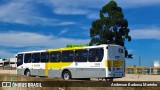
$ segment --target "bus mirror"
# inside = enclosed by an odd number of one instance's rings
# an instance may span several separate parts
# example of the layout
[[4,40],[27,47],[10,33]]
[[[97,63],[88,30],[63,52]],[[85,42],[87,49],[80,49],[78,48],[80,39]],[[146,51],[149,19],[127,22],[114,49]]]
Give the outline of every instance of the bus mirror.
[[108,46],[105,48],[108,49]]

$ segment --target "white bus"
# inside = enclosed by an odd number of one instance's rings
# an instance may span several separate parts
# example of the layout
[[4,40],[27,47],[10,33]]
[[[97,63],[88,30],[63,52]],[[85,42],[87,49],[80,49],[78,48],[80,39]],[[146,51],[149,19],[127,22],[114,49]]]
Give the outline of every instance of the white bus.
[[22,52],[18,53],[17,56],[17,74],[19,74],[29,76],[39,76],[56,77],[61,78],[61,77],[66,80],[74,78],[83,78],[88,79],[92,78],[105,79],[113,80],[113,78],[120,78],[125,76],[125,60],[124,49],[122,46],[116,45],[108,45],[104,44],[102,45],[94,46],[74,47],[66,48],[52,49],[36,51]]

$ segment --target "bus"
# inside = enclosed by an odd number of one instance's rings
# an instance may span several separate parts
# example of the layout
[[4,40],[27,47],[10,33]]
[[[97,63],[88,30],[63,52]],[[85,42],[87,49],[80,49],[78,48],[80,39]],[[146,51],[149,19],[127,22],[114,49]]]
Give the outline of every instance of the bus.
[[43,50],[35,51],[23,52],[19,52],[17,55],[17,74],[29,76],[41,76],[52,77],[63,78],[64,80],[75,79],[87,79],[94,78],[101,79],[112,80],[115,78],[121,78],[125,76],[125,60],[124,47],[117,45],[107,44],[103,44],[101,45],[94,46],[72,47],[60,48]]

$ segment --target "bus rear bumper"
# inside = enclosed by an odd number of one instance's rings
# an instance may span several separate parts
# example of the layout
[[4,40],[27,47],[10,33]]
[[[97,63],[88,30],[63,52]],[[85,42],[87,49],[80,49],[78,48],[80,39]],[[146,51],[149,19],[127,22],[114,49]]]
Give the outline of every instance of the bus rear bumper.
[[109,73],[107,77],[114,77],[112,78],[120,77],[120,78],[125,76],[125,74],[123,73],[111,73],[110,75]]

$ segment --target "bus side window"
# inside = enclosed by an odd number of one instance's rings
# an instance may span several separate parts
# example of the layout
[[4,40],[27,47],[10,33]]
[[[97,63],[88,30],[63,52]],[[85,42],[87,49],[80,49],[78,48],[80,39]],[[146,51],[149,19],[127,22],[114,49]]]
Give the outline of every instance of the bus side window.
[[24,63],[31,63],[31,53],[26,53],[24,57]]
[[62,51],[62,62],[73,62],[74,58],[74,51]]
[[40,61],[40,53],[33,53],[32,56],[32,62],[35,63],[39,63]]
[[18,54],[17,59],[17,66],[19,66],[23,64],[23,54]]
[[88,52],[88,50],[76,50],[75,53],[75,62],[87,62]]
[[103,53],[103,48],[98,48],[94,49],[89,49],[89,62],[101,62],[103,58],[104,52]]
[[61,57],[61,52],[51,52],[50,55],[50,62],[59,62]]
[[48,62],[49,60],[49,53],[47,52],[42,52],[41,55],[41,62]]

